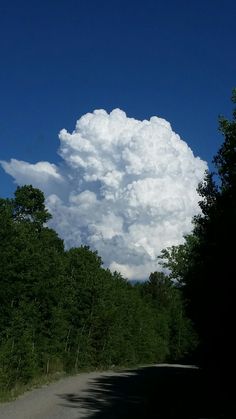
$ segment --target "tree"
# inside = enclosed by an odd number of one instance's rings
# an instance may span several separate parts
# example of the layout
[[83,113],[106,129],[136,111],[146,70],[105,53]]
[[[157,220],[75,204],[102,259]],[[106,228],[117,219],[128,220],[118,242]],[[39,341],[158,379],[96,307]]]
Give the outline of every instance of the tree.
[[20,221],[30,221],[36,223],[41,226],[49,220],[51,216],[45,206],[45,200],[43,192],[38,189],[32,187],[32,185],[26,185],[21,187],[17,187],[15,194],[15,199],[13,200],[14,214],[14,219]]
[[29,186],[25,186],[16,190],[15,199],[0,200],[0,251],[1,255],[0,262],[0,284],[1,288],[0,301],[0,357],[3,363],[3,369],[7,367],[9,375],[7,381],[9,387],[19,378],[26,381],[44,366],[44,353],[54,354],[62,338],[62,327],[58,328],[59,320],[61,313],[59,309],[62,295],[62,257],[64,250],[63,243],[54,231],[42,225],[51,217],[44,205],[44,197],[42,192]]
[[172,281],[172,277],[167,275],[162,272],[154,272],[149,275],[149,280],[142,285],[142,291],[146,297],[150,299],[155,310],[157,330],[165,343],[166,349],[166,354],[170,360],[178,360],[184,357],[187,353],[195,348],[197,341],[191,322],[187,317],[186,314],[185,306],[181,291],[177,285]]
[[[199,334],[201,345],[201,362],[209,372],[209,376],[214,376],[211,385],[220,387],[224,397],[228,399],[228,405],[232,404],[233,397],[231,387],[227,385],[227,367],[225,360],[234,358],[236,349],[234,341],[235,317],[236,311],[235,307],[236,281],[235,248],[234,244],[236,235],[236,110],[234,110],[232,121],[220,117],[220,130],[224,136],[224,141],[214,159],[217,172],[217,185],[214,181],[215,174],[211,173],[206,175],[205,179],[198,189],[201,196],[200,206],[203,213],[193,219],[194,227],[192,235],[188,237],[183,245],[165,250],[162,255],[167,259],[163,262],[171,271],[171,275],[177,279],[182,286],[183,291],[188,303],[188,311],[192,318]],[[233,102],[236,103],[236,90],[233,94]]]

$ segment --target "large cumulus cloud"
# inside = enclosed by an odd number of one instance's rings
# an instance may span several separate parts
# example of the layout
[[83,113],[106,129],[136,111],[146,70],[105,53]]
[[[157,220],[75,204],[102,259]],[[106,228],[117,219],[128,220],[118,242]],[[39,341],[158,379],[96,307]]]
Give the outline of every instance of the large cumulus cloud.
[[77,121],[75,129],[71,134],[64,129],[59,134],[60,144],[59,153],[63,161],[59,166],[45,162],[34,164],[16,160],[1,163],[6,172],[13,176],[17,184],[30,183],[44,190],[47,198],[47,205],[53,216],[52,225],[64,239],[67,247],[87,244],[98,251],[102,257],[106,266],[119,271],[129,278],[141,279],[157,268],[156,258],[162,248],[179,243],[183,240],[183,235],[191,231],[192,226],[191,221],[193,216],[199,212],[198,202],[199,197],[196,191],[197,185],[203,178],[207,165],[199,158],[194,156],[190,148],[177,134],[173,132],[169,123],[163,119],[156,117],[142,121],[128,118],[123,111],[116,109],[109,114],[104,110],[96,110],[83,116]]

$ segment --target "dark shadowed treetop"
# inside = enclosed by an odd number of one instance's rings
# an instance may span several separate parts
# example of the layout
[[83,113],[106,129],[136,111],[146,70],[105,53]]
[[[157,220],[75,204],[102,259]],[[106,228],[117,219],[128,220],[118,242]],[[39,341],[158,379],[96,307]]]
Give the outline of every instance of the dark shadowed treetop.
[[14,218],[18,220],[23,220],[27,221],[28,220],[36,223],[42,226],[45,223],[52,217],[46,208],[44,203],[45,199],[42,191],[33,187],[32,185],[26,185],[21,187],[17,187],[15,194],[14,205]]
[[[224,117],[220,117],[220,130],[224,136],[224,141],[217,154],[213,160],[217,168],[221,181],[222,186],[222,190],[226,190],[231,189],[236,187],[236,107],[233,111],[233,115],[232,122]],[[236,89],[233,90],[232,99],[233,103],[236,104]]]

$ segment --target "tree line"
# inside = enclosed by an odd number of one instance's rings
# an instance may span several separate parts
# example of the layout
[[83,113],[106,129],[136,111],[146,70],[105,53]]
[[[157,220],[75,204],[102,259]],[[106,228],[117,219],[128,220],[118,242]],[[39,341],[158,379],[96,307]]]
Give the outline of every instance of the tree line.
[[85,246],[65,250],[63,242],[54,230],[47,227],[47,222],[51,217],[45,206],[43,192],[28,185],[17,188],[13,199],[0,199],[0,375],[0,383],[2,390],[9,391],[18,383],[27,383],[33,378],[58,371],[75,372],[85,368],[105,368],[162,362],[180,359],[196,344],[196,337],[190,320],[186,317],[184,300],[181,292],[165,274],[156,272],[151,274],[149,280],[143,284],[132,285],[117,272],[112,273],[103,267],[101,259],[97,253]]

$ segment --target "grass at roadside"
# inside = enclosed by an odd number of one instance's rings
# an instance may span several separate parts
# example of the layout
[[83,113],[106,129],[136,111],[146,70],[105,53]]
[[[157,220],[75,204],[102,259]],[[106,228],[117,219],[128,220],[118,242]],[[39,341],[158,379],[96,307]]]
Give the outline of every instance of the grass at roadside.
[[132,364],[133,365],[129,365],[117,366],[113,365],[109,367],[96,367],[92,368],[90,367],[86,367],[82,368],[76,372],[75,371],[65,372],[63,371],[51,373],[35,377],[25,384],[20,382],[16,383],[13,388],[9,389],[0,388],[0,403],[8,402],[14,400],[18,397],[26,392],[34,389],[39,388],[45,385],[48,385],[59,380],[59,379],[75,375],[81,373],[85,373],[97,371],[103,372],[108,370],[117,372],[121,371],[125,369],[134,369],[140,367],[140,365],[136,365]]
[[21,395],[22,394],[35,388],[36,388],[40,387],[44,385],[48,385],[53,382],[57,381],[59,379],[67,376],[67,374],[63,372],[55,372],[57,373],[52,373],[47,375],[43,375],[32,379],[27,383],[26,384],[20,383],[16,383],[14,387],[10,390],[6,389],[1,389],[0,387],[0,403],[11,401],[15,399]]

